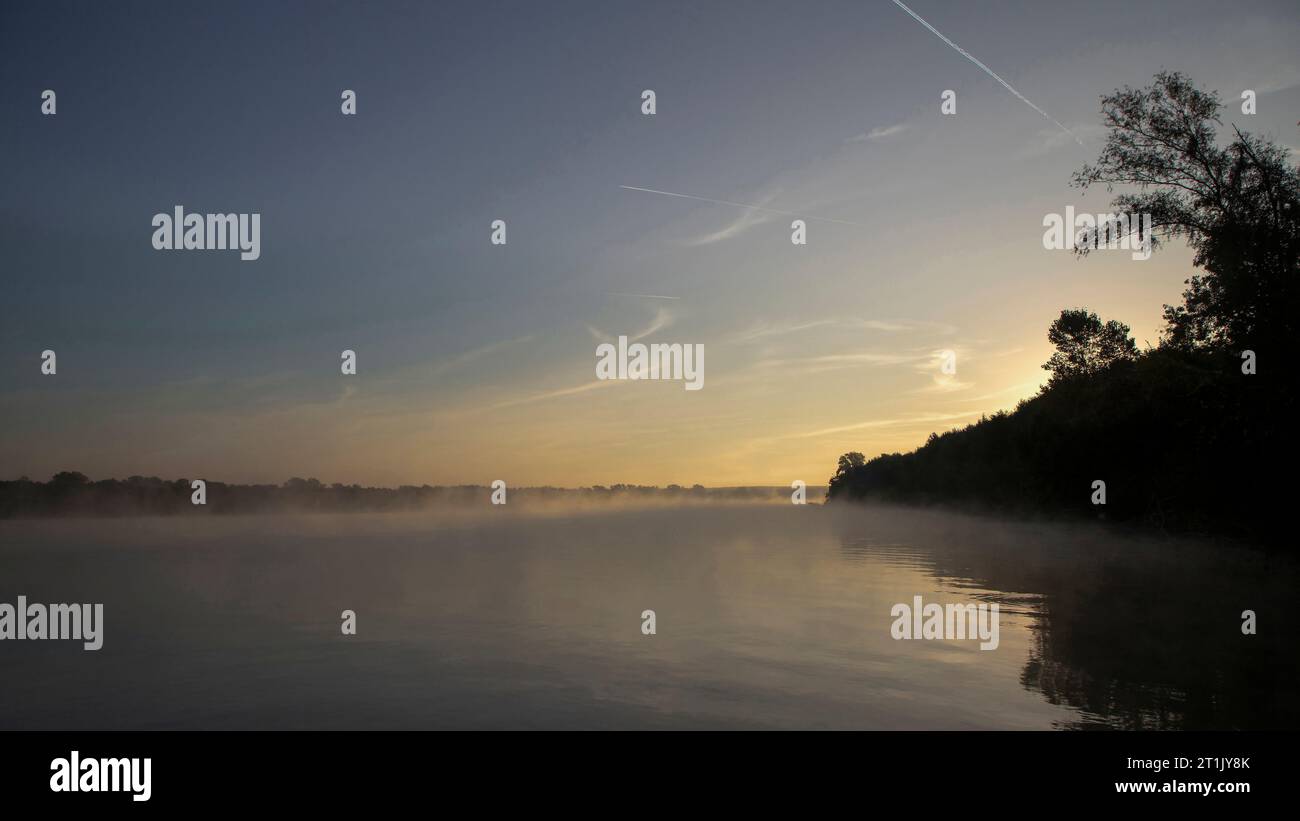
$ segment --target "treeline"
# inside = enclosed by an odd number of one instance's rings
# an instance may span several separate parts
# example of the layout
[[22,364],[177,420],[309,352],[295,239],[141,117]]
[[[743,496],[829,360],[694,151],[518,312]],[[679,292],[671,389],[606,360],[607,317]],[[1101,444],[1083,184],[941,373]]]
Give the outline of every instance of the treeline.
[[[60,472],[46,483],[25,478],[0,482],[0,518],[30,517],[231,514],[298,512],[381,512],[481,506],[490,504],[493,488],[477,485],[374,487],[323,483],[315,479],[292,478],[280,485],[244,485],[205,480],[203,505],[195,504],[192,480],[134,476],[127,479],[91,480],[79,472]],[[760,502],[788,499],[789,489],[774,487],[705,488],[701,485],[664,487],[619,484],[571,489],[552,487],[506,488],[507,504],[663,502]]]
[[[1217,143],[1222,107],[1217,94],[1200,90],[1181,74],[1161,72],[1149,88],[1119,90],[1101,99],[1108,136],[1097,163],[1075,173],[1073,185],[1123,190],[1111,203],[1118,213],[1152,215],[1153,232],[1142,238],[1156,248],[1173,237],[1184,239],[1195,254],[1181,305],[1164,306],[1165,327],[1158,347],[1139,352],[1126,325],[1080,308],[1064,309],[1047,332],[1056,351],[1044,366],[1052,376],[1038,396],[965,428],[935,435],[912,454],[884,454],[868,462],[859,452],[842,455],[827,498],[954,504],[1021,513],[1076,513],[1153,525],[1167,530],[1222,533],[1260,541],[1293,541],[1288,526],[1297,403],[1290,353],[1300,327],[1300,172],[1286,147],[1236,129],[1226,147]],[[1116,225],[1088,225],[1077,237],[1080,257],[1097,247],[1095,235]]]
[[[884,454],[867,462],[860,454],[845,454],[827,498],[949,505],[1022,515],[1067,514],[1141,523],[1173,532],[1221,533],[1260,542],[1278,539],[1291,516],[1288,442],[1294,436],[1295,400],[1288,375],[1242,374],[1242,360],[1232,355],[1161,348],[1078,379],[1062,381],[1009,412],[1002,411],[959,430],[934,435],[914,453]],[[1104,482],[1104,504],[1094,504],[1096,481]]]

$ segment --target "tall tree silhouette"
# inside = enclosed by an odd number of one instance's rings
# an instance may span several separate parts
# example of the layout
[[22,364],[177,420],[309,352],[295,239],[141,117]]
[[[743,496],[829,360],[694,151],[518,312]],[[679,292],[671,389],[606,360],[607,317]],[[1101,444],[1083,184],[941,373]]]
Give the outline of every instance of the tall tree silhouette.
[[1075,173],[1072,184],[1083,189],[1098,184],[1136,188],[1113,198],[1111,206],[1123,212],[1151,214],[1155,230],[1152,247],[1159,247],[1161,238],[1183,237],[1195,253],[1194,264],[1206,273],[1188,278],[1182,306],[1165,306],[1164,344],[1185,349],[1263,347],[1283,344],[1296,334],[1299,313],[1297,275],[1300,271],[1300,171],[1288,162],[1287,148],[1232,127],[1233,139],[1222,149],[1217,142],[1222,105],[1216,93],[1199,90],[1184,74],[1161,71],[1150,86],[1140,89],[1126,87],[1103,97],[1101,108],[1108,135],[1098,161]]

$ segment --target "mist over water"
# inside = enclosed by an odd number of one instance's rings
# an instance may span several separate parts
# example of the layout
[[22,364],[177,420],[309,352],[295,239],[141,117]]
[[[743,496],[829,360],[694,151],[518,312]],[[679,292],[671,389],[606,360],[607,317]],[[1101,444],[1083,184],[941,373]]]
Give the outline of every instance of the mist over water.
[[[0,728],[861,728],[1296,728],[1300,685],[1294,648],[1296,563],[1283,557],[1207,543],[1137,537],[1094,527],[1011,522],[900,508],[742,505],[519,510],[484,506],[472,512],[28,520],[0,521],[0,601],[104,603],[104,646],[94,653],[68,641],[6,641],[0,644]],[[982,652],[973,641],[895,641],[890,608],[920,595],[927,602],[989,602],[1001,606],[998,649]],[[1258,613],[1259,635],[1242,636],[1240,613]],[[357,636],[340,635],[342,610],[357,612]],[[656,635],[641,634],[641,612],[656,611]]]

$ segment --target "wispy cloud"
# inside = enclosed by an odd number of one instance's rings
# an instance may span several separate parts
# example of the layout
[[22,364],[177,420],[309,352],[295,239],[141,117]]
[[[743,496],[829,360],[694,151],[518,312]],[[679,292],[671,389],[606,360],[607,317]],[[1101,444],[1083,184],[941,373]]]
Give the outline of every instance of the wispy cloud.
[[887,427],[898,427],[912,425],[926,425],[936,422],[949,422],[968,418],[979,415],[978,411],[958,413],[929,413],[891,418],[873,420],[847,425],[833,427],[807,432],[792,434],[785,438],[811,438],[858,430]]
[[932,384],[912,392],[929,394],[938,393],[952,393],[967,390],[974,387],[974,383],[961,381],[955,374],[947,374],[940,371],[931,372]]
[[617,292],[608,292],[608,295],[613,296],[650,299],[675,300],[680,300],[680,297],[663,295],[645,294]]
[[[620,185],[621,189],[631,191],[649,193],[678,198],[688,199],[713,204],[726,205],[774,214],[853,226],[857,226],[857,223],[804,213],[768,208],[764,205],[758,205],[703,197],[687,194],[634,186]],[[772,199],[768,196],[767,201]]]
[[792,358],[778,358],[762,360],[756,363],[756,367],[776,368],[793,366],[805,373],[819,373],[847,368],[913,365],[930,360],[929,352],[860,351],[856,352]]
[[[675,320],[675,315],[666,307],[658,307],[648,325],[642,330],[634,334],[626,334],[630,341],[637,341],[672,325]],[[588,324],[587,329],[592,338],[599,342],[614,342],[619,334],[611,334]]]
[[587,383],[571,387],[504,401],[488,406],[487,410],[494,410],[539,402],[588,392],[599,388],[622,383],[618,380],[594,380]]
[[915,390],[910,393],[932,394],[937,393],[950,393],[967,390],[975,384],[961,381],[957,376],[955,367],[953,373],[945,373],[944,366],[950,362],[955,366],[959,358],[964,364],[969,358],[966,352],[951,349],[932,350],[924,360],[917,363],[914,369],[931,377],[931,384]]
[[684,244],[688,247],[697,247],[709,245],[724,241],[740,235],[752,228],[771,221],[775,218],[770,212],[751,210],[743,213],[729,224],[718,230],[687,240]]
[[899,333],[920,331],[948,335],[956,332],[956,327],[945,323],[905,319],[866,319],[858,317],[829,317],[810,320],[789,320],[776,322],[758,321],[750,327],[731,336],[726,341],[732,344],[738,344],[768,340],[772,338],[818,328],[833,327],[851,329],[863,329],[891,333]]
[[1007,388],[973,397],[963,397],[959,401],[968,402],[985,401],[1000,398],[1010,394],[1023,394],[1036,392],[1040,386],[1040,383],[1028,382],[1008,386]]
[[438,363],[433,369],[435,374],[444,372],[458,368],[478,359],[509,347],[531,341],[534,337],[530,335],[501,341],[469,350]]
[[904,123],[899,123],[885,127],[875,127],[868,131],[854,136],[847,139],[846,142],[879,141],[903,132],[909,127]]
[[1274,93],[1291,89],[1300,85],[1300,68],[1294,65],[1278,66],[1275,74],[1267,77],[1253,86],[1254,90],[1260,95]]
[[902,319],[890,319],[884,320],[856,318],[848,321],[854,326],[874,330],[889,332],[902,332],[923,331],[942,334],[951,334],[956,332],[956,327],[946,323],[922,320]]
[[726,341],[733,344],[744,343],[768,339],[819,327],[833,326],[839,324],[840,320],[831,318],[799,322],[791,322],[771,323],[763,321],[756,322],[749,328],[730,337]]

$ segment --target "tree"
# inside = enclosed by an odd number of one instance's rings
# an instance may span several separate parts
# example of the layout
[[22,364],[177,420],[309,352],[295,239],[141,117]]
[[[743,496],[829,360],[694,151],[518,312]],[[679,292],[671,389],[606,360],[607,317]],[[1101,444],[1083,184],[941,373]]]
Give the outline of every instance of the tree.
[[1151,86],[1141,89],[1124,88],[1102,97],[1102,113],[1109,134],[1096,165],[1086,165],[1074,175],[1073,184],[1083,189],[1101,182],[1110,192],[1118,185],[1137,189],[1113,198],[1112,208],[1132,214],[1151,214],[1154,230],[1151,247],[1158,247],[1162,238],[1183,237],[1194,252],[1194,264],[1206,273],[1188,278],[1182,306],[1165,306],[1164,344],[1189,350],[1284,344],[1294,336],[1300,323],[1297,276],[1300,271],[1300,169],[1288,163],[1287,148],[1233,128],[1234,137],[1224,149],[1217,144],[1221,105],[1217,93],[1202,91],[1180,72],[1159,72]]
[[1055,385],[1075,377],[1093,374],[1106,369],[1118,362],[1135,360],[1138,355],[1136,344],[1129,336],[1129,326],[1115,320],[1104,322],[1097,315],[1084,308],[1064,309],[1048,329],[1048,338],[1057,350],[1042,367],[1051,372],[1050,384]]
[[840,456],[838,463],[837,476],[846,474],[857,468],[863,466],[866,462],[864,455],[859,452],[849,452]]

